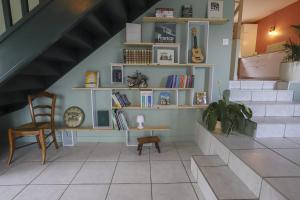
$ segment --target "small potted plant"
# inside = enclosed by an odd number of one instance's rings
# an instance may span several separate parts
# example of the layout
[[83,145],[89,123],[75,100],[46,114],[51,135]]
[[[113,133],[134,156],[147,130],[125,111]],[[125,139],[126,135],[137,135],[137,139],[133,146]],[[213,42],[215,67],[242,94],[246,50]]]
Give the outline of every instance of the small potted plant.
[[[239,103],[229,102],[229,98],[224,95],[223,94],[223,98],[216,102],[211,103],[208,107],[203,114],[202,119],[204,123],[210,131],[220,132],[224,133],[228,135],[235,131],[243,134],[252,135],[254,134],[253,128],[256,129],[256,122],[251,121],[252,115],[252,110],[243,104]],[[228,95],[229,97],[229,92]]]
[[[287,50],[287,55],[284,59],[280,66],[280,79],[286,81],[300,81],[300,44],[295,43],[290,40],[288,44],[285,45],[285,46]],[[299,31],[300,31],[300,26],[292,26]]]

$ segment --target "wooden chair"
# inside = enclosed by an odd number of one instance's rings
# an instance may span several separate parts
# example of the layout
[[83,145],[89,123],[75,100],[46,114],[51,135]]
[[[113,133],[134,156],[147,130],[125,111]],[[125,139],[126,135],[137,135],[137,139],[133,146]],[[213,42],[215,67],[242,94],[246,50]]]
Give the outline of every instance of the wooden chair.
[[157,148],[158,152],[159,153],[160,153],[160,149],[159,145],[160,139],[158,136],[147,136],[149,137],[145,137],[137,138],[138,142],[138,146],[137,150],[139,151],[139,155],[141,155],[143,146],[145,144],[154,143],[156,148]]
[[[46,92],[42,92],[38,94],[28,96],[28,99],[32,122],[27,124],[22,125],[17,128],[10,128],[8,131],[9,147],[9,151],[8,164],[10,165],[15,150],[30,145],[37,143],[41,150],[42,156],[42,162],[44,165],[46,158],[46,150],[53,142],[57,150],[58,146],[55,133],[55,124],[54,119],[55,115],[56,95]],[[26,137],[27,136],[35,136],[37,141],[32,143],[16,147],[15,140],[22,137]],[[51,105],[39,105],[37,101],[43,99],[41,98],[46,98],[51,100]],[[46,139],[50,136],[52,136],[52,140],[46,147]],[[50,133],[46,135],[44,130],[50,130]],[[47,120],[44,119],[47,118]]]

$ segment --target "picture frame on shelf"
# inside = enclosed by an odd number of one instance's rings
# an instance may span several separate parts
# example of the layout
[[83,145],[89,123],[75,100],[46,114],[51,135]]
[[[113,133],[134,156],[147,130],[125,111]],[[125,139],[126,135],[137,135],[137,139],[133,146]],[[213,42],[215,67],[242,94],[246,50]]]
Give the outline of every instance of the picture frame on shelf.
[[169,92],[161,92],[159,96],[159,104],[162,105],[170,105],[170,102],[171,96]]
[[224,1],[222,0],[209,0],[208,3],[208,18],[223,18],[223,7]]
[[126,42],[129,43],[140,43],[142,40],[142,26],[141,24],[131,23],[126,23]]
[[86,88],[96,88],[100,87],[100,73],[97,71],[86,71],[85,74],[85,80],[84,84]]
[[155,33],[154,35],[156,44],[157,43],[176,43],[176,23],[170,23],[158,22],[156,23],[155,24]]
[[194,97],[194,105],[206,105],[207,103],[207,92],[195,92]]
[[116,85],[122,85],[124,83],[123,72],[123,64],[119,64],[113,63],[111,65],[111,84]]
[[153,55],[152,56],[154,65],[155,64],[179,64],[180,56],[180,46],[176,44],[170,45],[171,44],[167,44],[165,45],[153,45],[152,50]]
[[110,117],[109,110],[98,110],[97,113],[97,127],[100,128],[100,127],[102,128],[106,128],[110,127]]

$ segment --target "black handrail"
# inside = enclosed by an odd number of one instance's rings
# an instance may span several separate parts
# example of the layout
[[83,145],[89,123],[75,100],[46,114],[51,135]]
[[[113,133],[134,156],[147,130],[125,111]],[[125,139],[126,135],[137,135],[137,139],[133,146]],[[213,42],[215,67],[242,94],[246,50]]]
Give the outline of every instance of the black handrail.
[[[10,2],[9,0],[2,0],[2,2],[4,17],[6,28],[5,32],[0,35],[0,43],[5,40],[8,36],[19,28],[24,24],[32,17],[38,13],[40,11],[53,0],[40,0],[40,3],[34,8],[29,12],[28,4],[28,0],[21,0],[22,13],[22,17],[19,21],[14,24],[13,25],[12,18]],[[27,9],[27,13],[26,11]]]

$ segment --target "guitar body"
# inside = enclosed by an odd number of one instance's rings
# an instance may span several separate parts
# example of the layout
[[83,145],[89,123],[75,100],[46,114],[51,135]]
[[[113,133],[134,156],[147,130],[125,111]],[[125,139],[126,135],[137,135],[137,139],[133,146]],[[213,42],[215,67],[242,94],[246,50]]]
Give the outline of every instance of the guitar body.
[[194,47],[192,49],[192,63],[200,63],[204,62],[204,57],[200,48],[198,48],[197,41],[197,30],[194,26],[194,28],[192,28],[192,33],[194,40]]
[[193,48],[192,51],[192,62],[195,63],[202,63],[204,61],[204,57],[200,48]]

